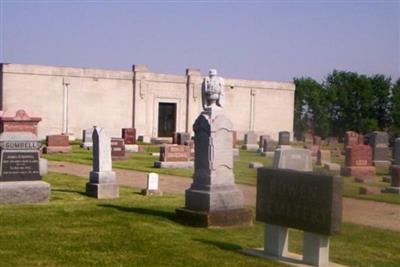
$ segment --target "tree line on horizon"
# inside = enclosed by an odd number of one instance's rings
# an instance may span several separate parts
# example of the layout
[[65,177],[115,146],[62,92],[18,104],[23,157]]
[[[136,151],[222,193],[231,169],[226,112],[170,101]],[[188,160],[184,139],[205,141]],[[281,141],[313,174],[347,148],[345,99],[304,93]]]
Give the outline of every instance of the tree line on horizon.
[[294,135],[296,139],[302,140],[307,132],[325,138],[329,136],[343,137],[346,131],[351,130],[363,134],[374,131],[387,131],[393,137],[400,136],[400,78],[396,81],[392,81],[391,77],[379,74],[369,76],[352,72],[335,70],[328,75],[326,80],[320,83],[309,77],[294,78],[294,82],[296,87],[295,95],[294,116]]

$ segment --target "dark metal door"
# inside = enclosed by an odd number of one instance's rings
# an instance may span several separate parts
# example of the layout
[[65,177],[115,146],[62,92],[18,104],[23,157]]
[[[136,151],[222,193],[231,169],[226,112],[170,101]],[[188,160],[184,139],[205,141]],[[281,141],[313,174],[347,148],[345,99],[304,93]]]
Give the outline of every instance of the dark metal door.
[[174,132],[176,131],[176,104],[174,103],[159,103],[158,127],[158,137],[172,137]]

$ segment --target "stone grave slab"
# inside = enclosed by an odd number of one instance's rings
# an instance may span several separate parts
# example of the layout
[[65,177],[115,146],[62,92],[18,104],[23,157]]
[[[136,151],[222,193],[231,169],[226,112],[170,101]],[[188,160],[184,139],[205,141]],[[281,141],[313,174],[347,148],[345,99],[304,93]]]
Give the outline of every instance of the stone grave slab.
[[131,145],[136,144],[136,129],[134,128],[122,128],[122,137],[124,140],[125,145]]
[[[260,256],[262,251],[263,256],[296,266],[307,266],[307,264],[315,266],[338,266],[329,262],[329,236],[340,233],[342,214],[342,181],[340,177],[298,171],[266,168],[258,168],[257,185],[256,220],[265,223],[264,250],[248,249],[243,252],[256,256]],[[303,257],[288,252],[288,228],[294,228],[304,231],[303,248]]]

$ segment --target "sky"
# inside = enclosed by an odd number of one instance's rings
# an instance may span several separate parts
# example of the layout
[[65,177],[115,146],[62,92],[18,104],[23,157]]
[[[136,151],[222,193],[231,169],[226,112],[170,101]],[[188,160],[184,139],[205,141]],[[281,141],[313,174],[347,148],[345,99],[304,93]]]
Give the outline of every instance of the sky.
[[289,81],[296,77],[311,77],[322,82],[333,69],[358,72],[366,75],[383,74],[397,80],[400,76],[400,0],[388,1],[202,1],[59,1],[36,1],[0,0],[0,63],[13,63],[129,70],[133,64],[146,64],[152,72],[184,75],[186,68],[200,69],[204,75],[211,68],[216,68],[221,76],[247,79]]

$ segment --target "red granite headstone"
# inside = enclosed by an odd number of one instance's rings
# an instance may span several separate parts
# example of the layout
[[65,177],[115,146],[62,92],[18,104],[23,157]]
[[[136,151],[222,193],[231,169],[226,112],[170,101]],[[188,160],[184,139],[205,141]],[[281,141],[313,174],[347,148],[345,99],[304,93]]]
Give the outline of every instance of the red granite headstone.
[[359,134],[355,132],[351,131],[346,131],[345,136],[345,147],[359,144]]
[[132,144],[136,144],[136,129],[132,128],[123,128],[122,131],[122,138],[124,139],[124,143],[128,145]]
[[171,162],[190,161],[191,155],[190,157],[191,152],[189,146],[181,145],[166,145],[160,147],[160,161],[169,162]]
[[372,166],[372,151],[369,145],[354,145],[346,147],[346,155],[345,166],[349,167],[354,166],[360,167],[361,166]]
[[354,144],[356,145],[347,146],[345,150],[345,166],[341,170],[343,176],[351,176],[362,177],[366,178],[375,176],[375,167],[372,166],[372,151],[369,145],[362,145]]
[[113,159],[116,159],[125,157],[125,146],[124,139],[122,138],[111,138],[111,154]]
[[67,135],[49,135],[47,136],[46,137],[46,147],[43,149],[43,153],[51,154],[52,153],[68,153],[72,150],[69,144],[69,139]]
[[50,135],[46,136],[46,146],[69,146],[69,139],[67,135]]
[[0,115],[0,132],[30,132],[36,135],[37,135],[38,122],[42,121],[40,117],[31,117],[27,114],[25,110],[21,109],[16,111],[15,116],[14,114],[10,114],[6,112],[1,112]]

